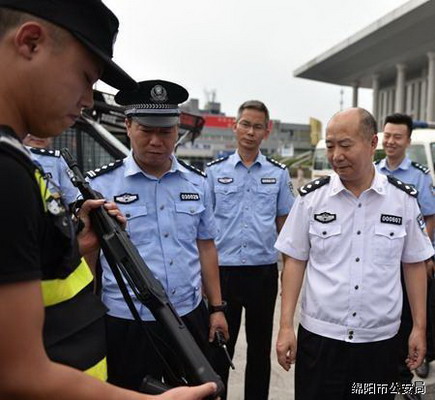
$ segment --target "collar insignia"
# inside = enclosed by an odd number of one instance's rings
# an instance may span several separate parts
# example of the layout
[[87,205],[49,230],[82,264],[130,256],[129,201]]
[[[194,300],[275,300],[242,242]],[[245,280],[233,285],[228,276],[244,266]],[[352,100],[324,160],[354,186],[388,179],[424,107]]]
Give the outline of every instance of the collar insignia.
[[332,214],[328,212],[324,212],[320,214],[314,214],[314,219],[319,222],[324,223],[329,223],[336,220],[336,214]]

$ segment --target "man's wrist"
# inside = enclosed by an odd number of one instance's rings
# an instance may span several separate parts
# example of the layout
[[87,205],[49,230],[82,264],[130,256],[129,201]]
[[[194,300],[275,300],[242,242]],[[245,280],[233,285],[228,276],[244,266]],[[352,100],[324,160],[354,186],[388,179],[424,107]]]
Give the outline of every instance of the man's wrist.
[[220,304],[214,305],[209,304],[208,308],[209,312],[209,314],[212,314],[218,312],[225,312],[227,305],[226,301],[222,301]]

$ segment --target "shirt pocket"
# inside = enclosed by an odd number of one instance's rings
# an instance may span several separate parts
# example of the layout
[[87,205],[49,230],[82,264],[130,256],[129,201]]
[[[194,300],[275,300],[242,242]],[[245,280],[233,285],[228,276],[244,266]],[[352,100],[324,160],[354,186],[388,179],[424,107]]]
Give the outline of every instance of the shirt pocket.
[[118,205],[121,210],[124,214],[127,219],[127,231],[132,242],[136,245],[147,243],[151,241],[151,230],[146,228],[149,223],[148,213],[146,205],[124,206]]
[[264,185],[258,186],[257,191],[257,211],[264,214],[271,214],[275,215],[277,206],[277,199],[279,188],[276,183],[273,185]]
[[199,202],[175,202],[176,217],[176,221],[177,237],[180,239],[189,239],[193,240],[197,238],[198,225],[199,225],[201,213],[206,209],[203,204]]
[[324,224],[316,222],[310,224],[309,230],[310,240],[312,250],[309,254],[317,264],[322,264],[326,262],[332,262],[336,257],[337,247],[343,239],[341,225],[337,223],[332,223]]
[[373,249],[374,253],[373,256],[375,263],[382,265],[394,265],[396,266],[400,264],[401,256],[406,233],[404,226],[398,226],[390,224],[378,224],[374,226],[373,245]]
[[216,211],[219,212],[219,211],[226,212],[232,209],[234,209],[239,202],[241,197],[240,193],[238,186],[234,185],[222,185],[215,188],[216,204]]

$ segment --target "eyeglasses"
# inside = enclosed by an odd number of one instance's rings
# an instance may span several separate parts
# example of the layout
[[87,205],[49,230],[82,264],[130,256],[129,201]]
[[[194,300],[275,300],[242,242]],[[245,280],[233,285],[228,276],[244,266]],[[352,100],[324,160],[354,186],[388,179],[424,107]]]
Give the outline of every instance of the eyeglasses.
[[250,122],[243,120],[237,123],[242,130],[247,131],[249,131],[252,127],[253,131],[259,132],[265,130],[266,128],[264,125],[260,124],[251,124]]

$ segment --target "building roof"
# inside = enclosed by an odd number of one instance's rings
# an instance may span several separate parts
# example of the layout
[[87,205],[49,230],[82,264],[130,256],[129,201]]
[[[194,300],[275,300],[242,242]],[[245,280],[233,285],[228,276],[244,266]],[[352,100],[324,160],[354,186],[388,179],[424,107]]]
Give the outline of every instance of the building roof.
[[413,71],[421,71],[422,66],[427,64],[427,53],[435,50],[435,31],[434,27],[435,13],[435,1],[427,0],[411,0],[335,46],[294,71],[294,76],[303,78],[342,85],[351,86],[358,80],[360,87],[372,88],[372,74],[379,74],[382,82],[394,82],[396,74],[396,64],[403,63],[407,65],[407,74],[412,75]]

